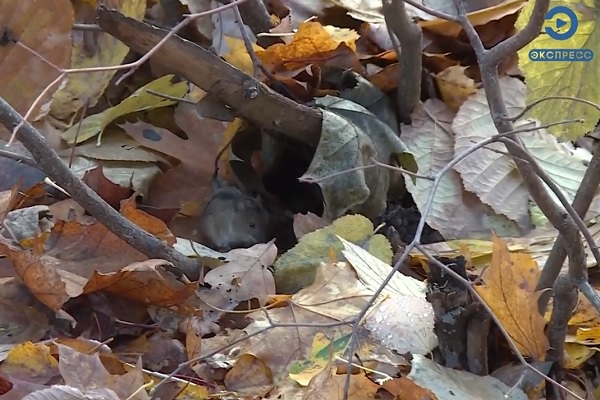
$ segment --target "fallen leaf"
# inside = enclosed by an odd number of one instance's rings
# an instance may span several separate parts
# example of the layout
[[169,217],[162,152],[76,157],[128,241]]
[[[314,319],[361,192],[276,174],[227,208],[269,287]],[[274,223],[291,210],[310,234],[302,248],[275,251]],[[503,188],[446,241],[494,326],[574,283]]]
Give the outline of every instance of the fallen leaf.
[[[38,95],[61,74],[57,68],[68,68],[70,64],[72,27],[74,20],[73,6],[69,0],[49,0],[43,2],[0,0],[0,21],[6,41],[0,48],[0,76],[4,77],[0,90],[0,96],[8,102],[20,115],[25,115]],[[45,115],[48,111],[48,104],[52,95],[60,86],[56,85],[43,99],[33,112],[33,116],[39,116],[40,111]]]
[[[535,358],[537,360],[543,360],[549,347],[548,339],[544,332],[545,322],[544,317],[538,312],[538,300],[541,292],[533,292],[523,288],[519,275],[526,276],[531,273],[531,265],[523,265],[517,262],[510,254],[506,245],[497,237],[493,235],[493,252],[491,266],[486,271],[483,277],[485,284],[474,287],[506,330],[522,355]],[[517,273],[517,271],[522,269],[526,271]]]
[[100,113],[89,116],[63,133],[61,137],[70,144],[83,142],[93,137],[98,136],[97,141],[99,145],[101,142],[101,136],[106,126],[117,118],[130,113],[151,109],[169,106],[176,103],[176,101],[164,98],[148,92],[146,90],[152,90],[159,93],[174,97],[183,97],[188,90],[188,83],[185,81],[174,82],[174,75],[165,75],[136,90],[133,94],[115,106],[106,109]]
[[[86,104],[88,108],[93,107],[105,90],[117,70],[99,72],[68,74],[64,85],[54,94],[50,110],[51,115],[60,120],[72,119],[73,115]],[[73,43],[70,68],[74,69],[112,66],[121,64],[129,52],[129,48],[117,39],[107,33],[78,30],[72,30]],[[144,15],[147,1],[141,0],[109,0],[110,6],[125,15],[140,20]],[[96,2],[74,1],[75,23],[94,24]]]

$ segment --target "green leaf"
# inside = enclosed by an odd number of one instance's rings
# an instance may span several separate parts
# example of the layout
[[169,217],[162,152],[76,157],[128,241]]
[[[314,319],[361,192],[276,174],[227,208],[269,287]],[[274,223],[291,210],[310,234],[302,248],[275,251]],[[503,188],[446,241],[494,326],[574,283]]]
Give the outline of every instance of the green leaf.
[[293,293],[314,283],[316,268],[322,262],[326,263],[330,261],[330,252],[335,255],[337,261],[345,260],[342,251],[344,247],[337,235],[361,247],[385,263],[390,264],[392,260],[393,254],[390,243],[382,234],[374,234],[374,227],[369,219],[361,215],[351,215],[341,217],[325,228],[304,235],[296,246],[281,256],[275,263],[275,280],[278,293]]

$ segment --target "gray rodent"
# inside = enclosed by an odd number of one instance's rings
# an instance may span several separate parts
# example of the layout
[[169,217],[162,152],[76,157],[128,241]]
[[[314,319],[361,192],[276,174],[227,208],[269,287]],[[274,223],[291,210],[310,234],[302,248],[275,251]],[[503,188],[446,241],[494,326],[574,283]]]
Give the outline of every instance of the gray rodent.
[[271,216],[261,198],[257,196],[251,196],[244,193],[238,188],[234,186],[229,186],[220,181],[218,174],[218,162],[223,153],[231,143],[232,138],[215,157],[215,171],[212,178],[213,194],[207,202],[200,216],[196,235],[202,243],[218,251],[225,252],[235,248],[249,247],[255,244],[269,241],[273,237]]

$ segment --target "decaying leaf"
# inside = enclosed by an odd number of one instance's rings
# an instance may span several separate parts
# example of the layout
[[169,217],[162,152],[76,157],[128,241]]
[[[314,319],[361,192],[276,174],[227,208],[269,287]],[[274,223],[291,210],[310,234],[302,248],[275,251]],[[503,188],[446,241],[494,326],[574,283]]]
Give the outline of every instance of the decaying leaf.
[[300,360],[309,354],[314,335],[321,332],[334,339],[340,339],[351,332],[351,327],[347,325],[334,326],[330,328],[311,326],[311,323],[330,323],[352,319],[364,307],[371,296],[369,291],[356,278],[354,270],[345,263],[323,263],[316,269],[314,283],[292,296],[292,306],[275,308],[267,310],[269,317],[268,319],[263,311],[255,311],[248,316],[254,321],[244,330],[250,334],[271,325],[271,321],[282,323],[307,323],[307,327],[274,329],[257,336],[251,338],[244,344],[243,349],[265,361],[276,376],[290,369],[294,361]]
[[406,147],[389,126],[378,119],[370,112],[356,103],[329,96],[317,100],[317,104],[323,109],[323,126],[320,140],[314,157],[308,169],[302,178],[307,179],[316,179],[347,170],[351,171],[318,182],[325,200],[325,218],[334,219],[351,209],[369,217],[376,217],[385,210],[390,171],[382,168],[355,169],[371,164],[371,157],[383,163],[389,163],[392,156],[408,152]]
[[[3,230],[0,240],[0,250],[10,259],[17,274],[37,299],[50,308],[57,311],[71,298],[104,289],[141,302],[165,305],[183,304],[195,289],[195,284],[182,284],[163,268],[165,260],[149,260],[142,254],[128,245],[112,233],[104,226],[89,217],[65,221],[59,220],[55,222],[51,229],[42,228],[43,235],[38,236],[43,220],[33,206],[29,218],[20,218],[16,221],[23,226],[14,225],[13,235],[17,231],[22,238],[19,243],[14,242],[14,237]],[[175,241],[161,221],[138,210],[130,202],[125,204],[123,211],[128,218],[140,224],[145,229],[159,235],[168,241]],[[17,210],[21,216],[24,210]]]

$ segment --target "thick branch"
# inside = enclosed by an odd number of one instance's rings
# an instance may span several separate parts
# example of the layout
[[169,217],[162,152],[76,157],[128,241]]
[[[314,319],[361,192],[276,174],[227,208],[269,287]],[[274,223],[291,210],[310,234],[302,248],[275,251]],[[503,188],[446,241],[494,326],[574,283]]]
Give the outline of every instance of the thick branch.
[[159,239],[143,230],[125,218],[110,206],[99,196],[79,179],[58,156],[42,135],[19,115],[4,99],[0,98],[0,122],[11,132],[19,123],[24,122],[19,133],[19,139],[31,154],[33,158],[50,178],[65,190],[74,200],[118,237],[136,249],[150,258],[164,259],[172,263],[191,279],[198,279],[200,269],[195,260],[188,258],[167,245]]
[[[322,116],[317,110],[295,102],[272,90],[262,83],[229,64],[208,50],[175,35],[158,48],[152,59],[161,64],[168,70],[182,76],[202,89],[210,93],[234,110],[236,114],[267,130],[277,132],[313,146],[317,145],[320,137]],[[126,17],[101,5],[98,9],[99,25],[108,33],[121,41],[136,52],[145,53],[151,49],[165,36],[167,32],[131,18]],[[246,96],[246,87],[257,88],[259,94],[255,97]]]
[[562,364],[564,357],[564,344],[567,332],[568,322],[577,303],[577,288],[570,279],[568,275],[562,275],[555,281],[553,293],[554,295],[553,309],[548,329],[548,338],[551,349],[548,353],[547,360],[553,361],[557,361]]
[[[399,61],[398,94],[399,119],[405,124],[411,124],[411,113],[420,100],[421,90],[422,64],[421,44],[422,40],[422,32],[420,26],[413,22],[409,17],[407,13],[404,1],[394,0],[383,0],[383,10],[387,26],[394,34],[400,42],[400,49],[396,48],[397,57]],[[390,35],[393,43],[395,42],[393,35]]]
[[[573,201],[573,207],[581,218],[585,216],[600,184],[600,146],[596,145],[593,157],[589,164],[575,197]],[[552,287],[552,284],[560,272],[567,254],[565,247],[570,244],[560,234],[553,246],[543,269],[537,285],[536,290],[541,290]]]

